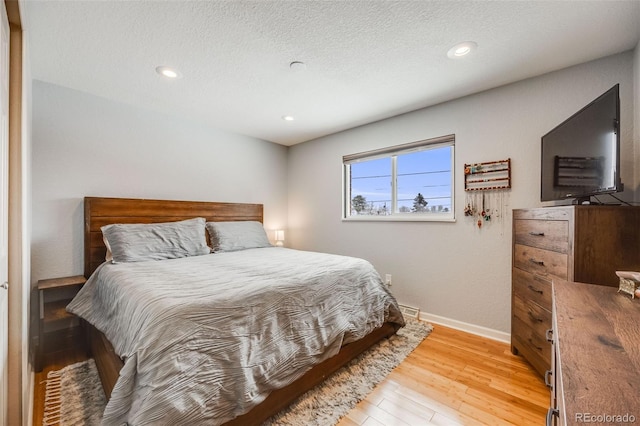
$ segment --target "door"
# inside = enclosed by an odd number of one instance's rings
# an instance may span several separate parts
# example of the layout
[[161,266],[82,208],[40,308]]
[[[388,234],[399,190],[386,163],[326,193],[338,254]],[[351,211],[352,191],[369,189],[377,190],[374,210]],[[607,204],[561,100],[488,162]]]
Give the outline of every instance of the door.
[[8,335],[8,211],[8,111],[9,89],[9,28],[4,1],[0,9],[0,122],[0,426],[7,424],[7,396],[8,392],[7,385]]

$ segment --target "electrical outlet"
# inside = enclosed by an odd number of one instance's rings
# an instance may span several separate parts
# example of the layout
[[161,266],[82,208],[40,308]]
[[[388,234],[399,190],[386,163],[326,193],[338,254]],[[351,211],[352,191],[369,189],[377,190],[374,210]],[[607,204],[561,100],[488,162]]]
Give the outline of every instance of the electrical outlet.
[[387,286],[391,286],[392,284],[392,275],[390,274],[386,274],[385,277],[385,283]]

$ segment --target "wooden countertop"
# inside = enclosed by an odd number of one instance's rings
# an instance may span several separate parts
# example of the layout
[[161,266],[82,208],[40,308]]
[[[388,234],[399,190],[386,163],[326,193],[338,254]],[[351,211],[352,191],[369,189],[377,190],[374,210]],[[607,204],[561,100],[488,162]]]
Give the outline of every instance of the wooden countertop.
[[554,339],[559,355],[559,378],[564,401],[565,425],[586,423],[597,424],[616,424],[635,423],[622,418],[605,416],[633,416],[634,421],[640,424],[640,299],[632,300],[629,295],[617,292],[617,288],[557,280],[553,282]]

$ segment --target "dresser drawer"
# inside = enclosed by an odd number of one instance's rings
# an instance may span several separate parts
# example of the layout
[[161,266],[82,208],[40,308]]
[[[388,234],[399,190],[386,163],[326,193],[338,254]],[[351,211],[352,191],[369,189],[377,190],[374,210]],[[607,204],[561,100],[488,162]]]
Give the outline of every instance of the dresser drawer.
[[524,352],[524,356],[528,359],[532,356],[538,357],[541,362],[537,365],[532,362],[536,367],[541,364],[545,367],[541,372],[543,375],[545,370],[550,368],[551,362],[551,344],[546,339],[545,333],[540,334],[527,324],[516,317],[512,317],[512,333],[515,338],[515,345],[520,352]]
[[552,302],[552,286],[551,281],[544,277],[536,275],[521,269],[515,268],[512,270],[513,295],[525,300],[529,299],[551,312]]
[[544,376],[546,370],[549,370],[551,366],[551,344],[542,336],[537,335],[530,327],[528,327],[517,318],[513,318],[512,331],[512,344],[520,355],[527,359],[530,363],[541,376]]
[[513,262],[514,266],[525,271],[541,275],[554,275],[563,279],[567,279],[568,273],[568,255],[565,253],[560,253],[519,244],[514,244]]
[[531,328],[536,335],[541,336],[545,336],[546,331],[551,328],[552,321],[551,316],[551,312],[530,300],[523,299],[517,296],[513,296],[512,315],[514,319],[516,318]]
[[520,244],[566,254],[569,247],[569,222],[565,220],[561,221],[555,220],[530,220],[516,219],[514,222],[514,240],[516,244]]

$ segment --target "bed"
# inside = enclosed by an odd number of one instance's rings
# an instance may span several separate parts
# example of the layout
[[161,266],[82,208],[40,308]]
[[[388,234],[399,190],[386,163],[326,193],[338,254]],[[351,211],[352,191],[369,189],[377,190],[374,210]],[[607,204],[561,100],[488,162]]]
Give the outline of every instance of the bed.
[[[257,204],[149,200],[87,197],[85,201],[85,275],[90,279],[68,309],[83,318],[91,353],[95,360],[108,401],[104,421],[135,424],[153,423],[260,424],[378,341],[395,333],[405,323],[396,303],[368,262],[355,258],[271,247],[266,245],[163,260],[105,262],[107,252],[101,228],[115,224],[158,224],[207,221],[207,247],[216,244],[210,236],[235,224],[242,226],[263,222],[263,206]],[[303,286],[298,281],[308,277]]]

